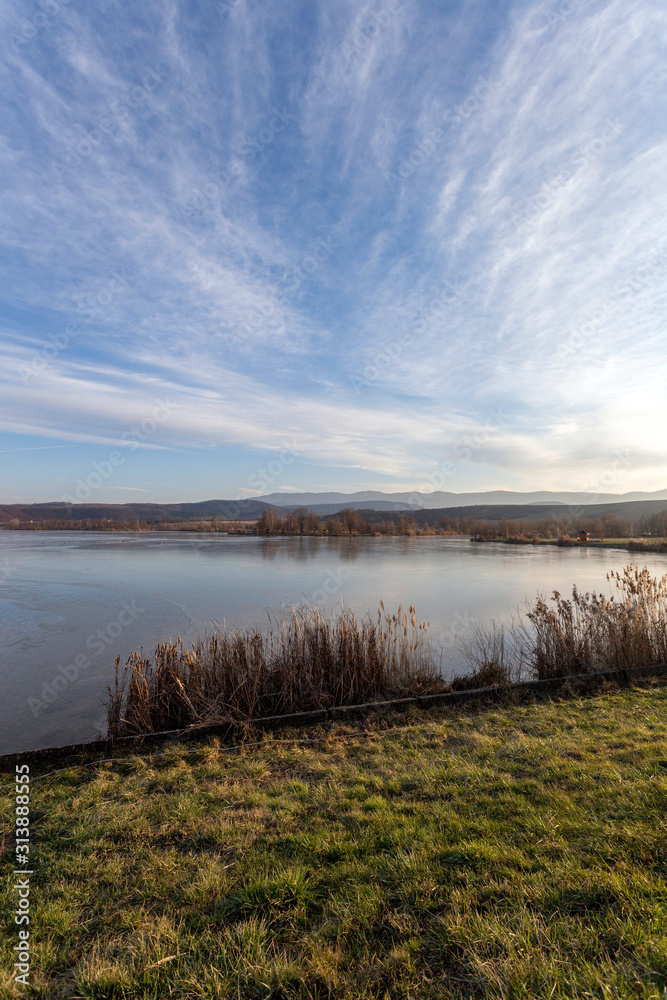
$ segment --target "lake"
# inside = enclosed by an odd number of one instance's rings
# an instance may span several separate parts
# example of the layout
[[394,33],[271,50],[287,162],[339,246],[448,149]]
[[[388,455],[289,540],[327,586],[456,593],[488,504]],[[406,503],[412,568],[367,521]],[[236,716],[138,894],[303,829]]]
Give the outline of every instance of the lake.
[[143,646],[149,653],[159,641],[180,635],[187,643],[219,621],[233,627],[268,625],[269,616],[292,604],[315,604],[329,613],[343,602],[359,613],[376,612],[381,598],[389,611],[415,603],[419,621],[430,621],[430,637],[441,653],[444,676],[467,670],[456,640],[475,619],[506,619],[539,591],[549,595],[555,589],[569,597],[574,583],[582,590],[608,591],[606,573],[633,561],[659,575],[667,574],[667,554],[650,555],[605,549],[473,544],[466,538],[428,537],[339,538],[235,536],[161,533],[0,532],[0,754],[94,739],[105,727],[107,687],[113,680],[115,659]]

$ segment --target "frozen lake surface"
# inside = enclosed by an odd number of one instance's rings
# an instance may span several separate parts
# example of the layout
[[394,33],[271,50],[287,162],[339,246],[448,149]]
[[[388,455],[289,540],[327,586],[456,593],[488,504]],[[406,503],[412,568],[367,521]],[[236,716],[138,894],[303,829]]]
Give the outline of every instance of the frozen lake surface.
[[159,641],[180,635],[187,643],[219,621],[234,627],[268,625],[268,617],[291,605],[314,604],[329,613],[343,602],[359,613],[376,612],[381,598],[389,611],[415,603],[419,621],[429,620],[432,643],[441,650],[444,675],[466,671],[456,639],[476,619],[506,619],[539,591],[549,595],[555,589],[569,597],[574,582],[582,590],[608,590],[606,573],[633,561],[659,575],[667,574],[667,554],[650,556],[606,549],[471,544],[467,538],[426,537],[364,538],[225,536],[164,533],[0,532],[0,542],[0,753],[94,739],[105,727],[107,687],[114,680],[114,659],[142,646],[149,653]]

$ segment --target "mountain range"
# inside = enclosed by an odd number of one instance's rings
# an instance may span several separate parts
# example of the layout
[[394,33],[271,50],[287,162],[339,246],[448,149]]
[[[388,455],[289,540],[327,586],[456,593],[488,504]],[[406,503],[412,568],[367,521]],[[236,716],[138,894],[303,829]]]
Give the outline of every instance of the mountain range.
[[658,501],[667,500],[667,489],[651,492],[637,491],[621,494],[561,491],[544,491],[522,492],[502,490],[460,493],[437,491],[426,493],[411,492],[391,493],[376,491],[361,491],[350,494],[335,492],[316,493],[312,492],[294,493],[278,492],[254,498],[258,501],[274,506],[292,509],[303,505],[320,513],[336,513],[346,507],[379,510],[409,510],[455,508],[480,505],[530,505],[539,504],[552,505],[559,504],[578,506],[641,501]]
[[420,524],[439,521],[445,514],[452,519],[472,517],[482,520],[497,521],[504,518],[536,521],[544,517],[589,518],[611,513],[630,520],[667,510],[667,489],[653,493],[599,494],[542,491],[533,493],[498,491],[472,493],[390,494],[368,491],[351,494],[331,493],[276,493],[261,497],[238,500],[214,500],[163,504],[138,502],[122,504],[84,502],[75,504],[61,502],[0,505],[0,524],[10,526],[12,521],[26,522],[104,520],[119,522],[138,521],[145,524],[208,521],[257,520],[266,508],[287,512],[303,505],[321,515],[337,513],[347,506],[362,510],[373,524],[384,516],[396,520],[399,511],[410,512]]

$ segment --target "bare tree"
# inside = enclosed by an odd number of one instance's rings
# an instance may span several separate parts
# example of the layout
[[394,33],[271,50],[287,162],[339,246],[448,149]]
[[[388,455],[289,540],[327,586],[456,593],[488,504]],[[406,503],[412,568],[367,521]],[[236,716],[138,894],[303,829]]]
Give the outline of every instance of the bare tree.
[[309,510],[305,507],[301,506],[295,510],[294,515],[299,529],[299,533],[303,535],[309,516]]
[[313,511],[310,511],[306,523],[306,528],[309,533],[316,534],[320,532],[322,528],[322,523],[317,513]]
[[267,508],[262,513],[259,519],[258,524],[259,530],[270,534],[275,532],[277,528],[277,518],[274,510]]
[[354,531],[356,533],[360,531],[362,526],[362,519],[358,511],[353,508],[345,508],[338,513],[345,530],[351,535]]
[[399,519],[397,526],[397,532],[402,535],[415,535],[417,528],[417,524],[414,518],[409,515],[402,515]]

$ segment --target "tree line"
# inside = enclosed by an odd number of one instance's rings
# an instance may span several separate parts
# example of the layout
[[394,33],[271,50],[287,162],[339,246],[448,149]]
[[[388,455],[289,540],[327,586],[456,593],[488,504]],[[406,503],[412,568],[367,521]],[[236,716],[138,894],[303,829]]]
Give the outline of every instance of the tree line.
[[389,512],[381,519],[378,511],[366,512],[347,507],[338,513],[322,516],[303,507],[291,512],[281,513],[274,510],[265,510],[257,523],[260,533],[349,535],[358,534],[381,535],[449,535],[462,534],[480,537],[523,540],[568,538],[585,529],[592,537],[603,538],[667,537],[667,511],[642,517],[638,520],[628,520],[612,514],[574,521],[570,518],[545,517],[537,521],[510,519],[491,521],[471,517],[455,518],[435,512],[432,518],[420,516],[419,520],[410,514]]
[[335,514],[321,516],[305,507],[301,507],[293,511],[283,513],[275,510],[268,509],[263,512],[257,523],[260,532],[270,534],[282,533],[287,534],[332,535],[336,536],[351,535],[442,534],[453,533],[440,524],[419,526],[412,516],[402,513],[397,519],[371,520],[363,512],[353,508],[346,508]]
[[170,531],[226,532],[230,534],[330,535],[335,536],[368,535],[416,536],[464,534],[481,539],[498,538],[507,541],[528,541],[540,539],[567,539],[575,536],[579,530],[585,530],[594,538],[634,539],[639,538],[667,538],[667,511],[644,516],[637,520],[628,520],[612,514],[589,518],[546,517],[536,521],[506,518],[498,521],[490,521],[473,517],[453,518],[436,511],[429,517],[430,512],[420,511],[418,519],[410,513],[368,511],[346,508],[336,513],[322,516],[306,507],[300,507],[293,511],[266,509],[257,521],[225,521],[215,516],[210,520],[186,521],[143,520],[136,518],[125,520],[95,519],[48,519],[41,521],[23,521],[15,518],[5,523],[3,527],[16,530],[149,531],[153,530]]

